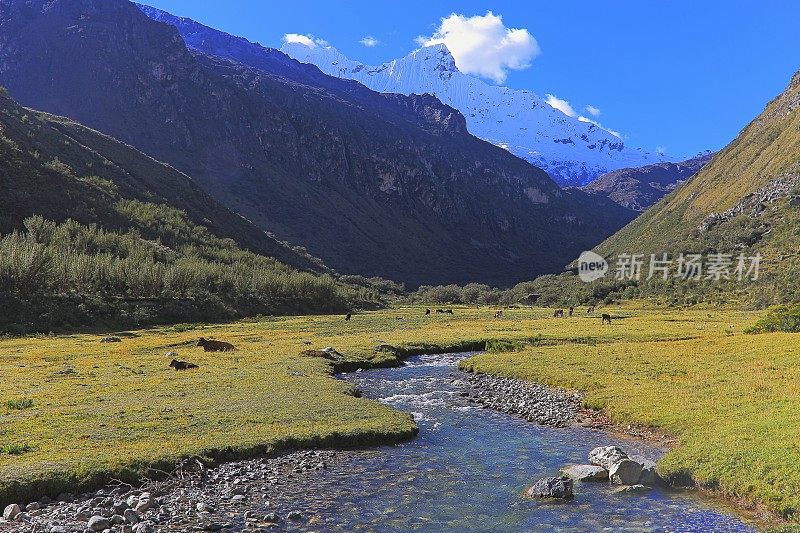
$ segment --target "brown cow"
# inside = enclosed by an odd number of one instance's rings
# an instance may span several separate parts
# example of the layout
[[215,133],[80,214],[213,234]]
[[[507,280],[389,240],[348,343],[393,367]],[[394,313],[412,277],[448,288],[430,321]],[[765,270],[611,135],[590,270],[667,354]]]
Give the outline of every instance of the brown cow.
[[611,315],[609,314],[604,314],[606,313],[602,314],[601,319],[603,324],[608,323],[610,326],[611,322]]
[[563,309],[558,309],[554,312],[553,317],[556,318],[563,318],[564,314],[564,313]]
[[431,310],[430,309],[426,309],[425,312],[425,314],[426,316],[431,314]]
[[174,359],[173,358],[169,366],[177,371],[192,369],[196,369],[200,367],[193,363],[181,361]]
[[222,352],[233,351],[237,349],[231,344],[227,342],[212,340],[208,340],[202,337],[197,341],[197,346],[203,347],[205,352]]
[[574,313],[574,307],[570,306],[568,312],[569,317],[572,317]]

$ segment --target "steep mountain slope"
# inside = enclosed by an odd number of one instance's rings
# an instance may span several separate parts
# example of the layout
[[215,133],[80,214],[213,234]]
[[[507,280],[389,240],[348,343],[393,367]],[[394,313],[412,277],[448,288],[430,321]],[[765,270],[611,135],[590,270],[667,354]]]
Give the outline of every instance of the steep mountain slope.
[[711,152],[706,152],[684,161],[676,163],[663,162],[638,168],[630,168],[614,171],[603,175],[582,188],[584,191],[598,193],[606,196],[615,202],[627,208],[640,212],[644,211],[694,175],[715,155]]
[[800,299],[797,281],[800,275],[800,112],[800,71],[794,75],[787,89],[778,97],[702,170],[674,193],[665,198],[601,245],[598,250],[607,255],[622,253],[678,252],[682,251],[763,254],[761,265],[765,283],[771,283],[777,293],[763,295],[766,300]]
[[355,82],[323,75],[316,67],[301,64],[274,50],[244,50],[250,66],[187,49],[175,27],[148,19],[135,5],[123,0],[96,2],[89,0],[1,0],[0,5],[0,82],[24,104],[65,115],[112,135],[184,171],[225,204],[288,241],[302,244],[338,271],[383,276],[412,284],[478,281],[504,285],[559,268],[581,250],[596,243],[633,216],[612,202],[601,202],[580,191],[562,191],[542,171],[467,132],[464,116],[430,96],[380,95]]
[[260,254],[270,256],[300,269],[323,270],[322,265],[308,255],[298,253],[215,201],[184,174],[112,138],[67,119],[23,108],[4,93],[0,95],[0,183],[4,192],[0,199],[0,234],[19,228],[26,217],[37,215],[58,222],[71,218],[84,224],[96,223],[107,229],[125,230],[130,227],[129,221],[121,214],[117,203],[123,199],[167,205],[183,210],[193,223],[204,226],[219,237],[232,239],[242,246]]
[[[469,131],[479,137],[504,148],[545,170],[561,185],[580,186],[611,170],[642,166],[665,160],[663,155],[625,146],[621,138],[589,122],[581,121],[552,107],[533,92],[492,85],[472,76],[461,73],[447,47],[441,44],[419,49],[402,58],[377,66],[371,66],[350,60],[333,47],[292,42],[283,44],[281,50],[301,62],[316,64],[324,73],[343,78],[357,80],[375,91],[408,94],[429,93],[462,112],[466,117]],[[192,30],[181,31],[184,37]],[[222,49],[220,55],[228,54]]]

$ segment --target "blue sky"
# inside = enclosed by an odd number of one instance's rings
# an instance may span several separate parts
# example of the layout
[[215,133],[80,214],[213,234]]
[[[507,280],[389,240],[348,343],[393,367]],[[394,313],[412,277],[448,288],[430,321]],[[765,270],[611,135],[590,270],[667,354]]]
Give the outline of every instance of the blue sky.
[[[318,1],[298,0],[286,1],[240,0],[225,3],[209,0],[149,0],[151,5],[268,46],[279,47],[285,33],[309,34],[329,42],[352,59],[376,64],[404,55],[417,47],[416,37],[434,35],[443,18],[455,13],[469,17],[494,12],[508,29],[525,29],[541,50],[524,70],[506,69],[505,85],[533,90],[541,95],[552,94],[568,102],[581,115],[588,105],[600,110],[596,119],[606,127],[620,132],[626,144],[652,150],[662,146],[674,158],[724,146],[787,85],[791,75],[800,68],[800,1],[705,1],[528,2],[494,0],[377,2],[362,0]],[[360,43],[367,35],[379,42],[372,47]]]

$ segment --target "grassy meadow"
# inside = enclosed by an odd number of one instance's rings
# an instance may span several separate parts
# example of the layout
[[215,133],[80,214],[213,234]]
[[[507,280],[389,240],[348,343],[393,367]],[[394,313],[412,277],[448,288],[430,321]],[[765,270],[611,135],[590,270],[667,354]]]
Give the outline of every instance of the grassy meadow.
[[[690,475],[703,484],[739,498],[762,502],[773,511],[789,516],[800,504],[800,462],[792,460],[800,450],[799,337],[786,334],[745,335],[743,331],[757,321],[758,313],[699,308],[671,310],[630,304],[597,310],[614,315],[613,325],[601,325],[599,314],[587,317],[581,307],[573,318],[554,319],[549,308],[506,309],[504,318],[493,319],[493,308],[455,307],[455,315],[425,314],[423,307],[396,308],[354,315],[349,323],[340,315],[269,318],[218,325],[176,326],[118,333],[123,342],[103,344],[94,333],[0,339],[0,503],[96,484],[113,477],[131,479],[153,468],[166,469],[182,457],[199,456],[215,460],[248,456],[297,446],[348,446],[399,441],[416,433],[412,417],[368,399],[355,397],[349,384],[333,378],[331,362],[299,354],[305,349],[333,346],[347,358],[341,367],[356,368],[397,363],[390,353],[372,351],[380,342],[406,348],[409,352],[461,350],[493,340],[511,340],[519,351],[479,354],[464,364],[474,370],[514,376],[587,391],[587,404],[604,408],[614,420],[660,426],[678,437],[679,444],[659,465],[666,476]],[[193,344],[199,336],[233,342],[239,350],[229,353],[205,353]],[[179,359],[198,363],[201,369],[178,373],[169,368],[168,351],[177,351]]]

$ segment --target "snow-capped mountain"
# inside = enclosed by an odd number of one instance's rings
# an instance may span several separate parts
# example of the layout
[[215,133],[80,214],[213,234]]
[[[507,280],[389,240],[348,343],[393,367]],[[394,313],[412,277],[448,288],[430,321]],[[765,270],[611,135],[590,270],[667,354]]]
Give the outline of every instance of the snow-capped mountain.
[[492,85],[458,70],[454,58],[444,44],[421,48],[402,58],[377,66],[369,66],[349,59],[333,47],[315,43],[286,42],[280,50],[300,62],[314,64],[326,74],[358,81],[377,92],[431,94],[465,114],[470,133],[504,148],[545,170],[562,186],[577,186],[586,184],[602,174],[617,169],[643,166],[667,160],[663,155],[625,146],[621,138],[592,123],[580,121],[552,107],[533,92]]

